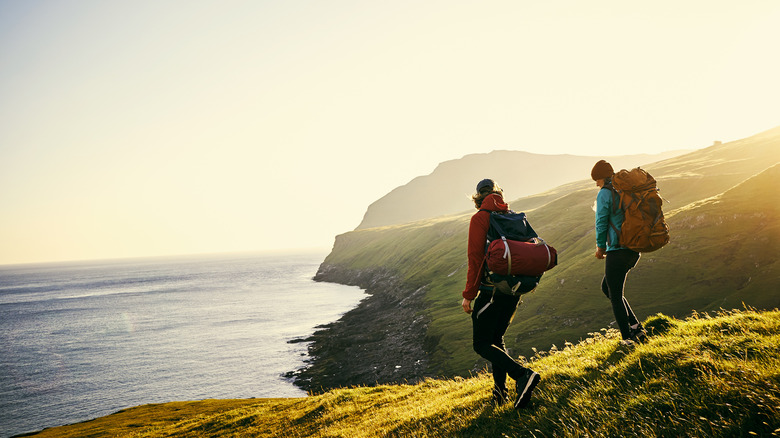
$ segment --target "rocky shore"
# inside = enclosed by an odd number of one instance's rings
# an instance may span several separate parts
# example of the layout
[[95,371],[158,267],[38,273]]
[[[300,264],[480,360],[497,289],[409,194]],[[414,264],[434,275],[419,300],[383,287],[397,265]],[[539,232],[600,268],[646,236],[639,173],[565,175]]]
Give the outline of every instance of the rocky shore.
[[346,313],[336,322],[322,326],[309,338],[293,340],[289,342],[311,342],[308,349],[310,358],[304,368],[286,373],[297,386],[311,393],[320,393],[332,388],[359,385],[369,385],[406,382],[413,383],[426,377],[427,363],[426,343],[427,319],[421,312],[425,288],[405,286],[395,274],[381,268],[366,270],[351,270],[323,263],[313,280],[357,286],[365,289],[368,295],[356,308]]

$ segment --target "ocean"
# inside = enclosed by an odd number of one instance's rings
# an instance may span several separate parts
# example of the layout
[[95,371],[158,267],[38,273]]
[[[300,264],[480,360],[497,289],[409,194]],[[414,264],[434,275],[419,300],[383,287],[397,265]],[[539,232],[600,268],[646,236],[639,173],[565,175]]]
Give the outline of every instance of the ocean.
[[26,265],[0,266],[0,436],[8,436],[91,419],[142,404],[201,399],[300,397],[307,395],[282,374],[305,366],[308,342],[288,342],[310,336],[317,326],[334,321],[365,297],[363,289],[311,280],[325,255],[321,253],[294,254],[243,254]]

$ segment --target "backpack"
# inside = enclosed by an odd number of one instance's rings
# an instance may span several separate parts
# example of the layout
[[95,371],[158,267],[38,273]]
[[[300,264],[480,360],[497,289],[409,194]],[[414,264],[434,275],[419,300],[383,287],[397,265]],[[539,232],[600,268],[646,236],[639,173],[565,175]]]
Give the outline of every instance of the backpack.
[[[664,219],[662,208],[662,201],[654,178],[640,167],[630,170],[621,170],[612,177],[612,186],[619,195],[618,208],[623,210],[625,218],[619,233],[619,245],[640,252],[650,252],[660,249],[670,241],[669,228]],[[610,225],[617,231],[615,225]]]
[[490,223],[488,231],[485,255],[486,275],[490,281],[499,292],[511,295],[520,295],[533,291],[538,284],[544,272],[557,265],[557,251],[540,239],[527,220],[524,213],[516,213],[512,211],[500,212],[481,210],[490,212]]

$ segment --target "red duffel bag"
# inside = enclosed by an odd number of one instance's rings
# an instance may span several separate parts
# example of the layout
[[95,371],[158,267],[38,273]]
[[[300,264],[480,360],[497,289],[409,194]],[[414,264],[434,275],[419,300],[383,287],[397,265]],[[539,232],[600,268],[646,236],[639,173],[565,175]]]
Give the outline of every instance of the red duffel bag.
[[557,251],[542,241],[538,243],[501,239],[495,239],[487,246],[486,257],[487,267],[492,272],[503,275],[515,275],[540,276],[546,271],[557,265]]

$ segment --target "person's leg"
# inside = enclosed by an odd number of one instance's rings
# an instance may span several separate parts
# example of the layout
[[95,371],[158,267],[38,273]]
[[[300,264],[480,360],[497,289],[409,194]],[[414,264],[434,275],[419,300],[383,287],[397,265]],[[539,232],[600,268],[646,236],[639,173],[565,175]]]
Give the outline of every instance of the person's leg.
[[623,295],[623,303],[627,313],[628,320],[629,326],[634,327],[632,326],[636,326],[639,322],[633,311],[630,306],[628,300]]
[[624,287],[628,271],[636,265],[639,257],[639,253],[625,249],[612,251],[607,253],[605,265],[605,274],[602,284],[602,290],[609,298],[611,302],[614,315],[623,339],[630,339],[632,334],[630,325],[637,323],[637,319],[629,305],[623,294]]
[[[496,403],[500,405],[507,401],[508,397],[508,391],[506,386],[507,370],[502,368],[500,364],[494,363],[492,365],[493,370],[492,371],[494,383],[494,387],[493,398]],[[496,347],[505,352],[507,352],[504,340],[504,336],[506,329],[500,331],[500,327],[496,327],[498,332],[494,333],[494,338],[492,344]]]
[[[647,339],[645,330],[641,323],[634,313],[623,291],[623,300],[627,313],[631,339],[637,342],[645,342]],[[628,266],[627,271],[635,267],[642,254],[629,250],[625,250],[627,254],[625,254],[627,266]]]
[[524,368],[510,357],[505,350],[503,336],[507,329],[519,301],[519,297],[513,297],[498,295],[491,301],[488,292],[485,298],[481,299],[482,295],[476,300],[474,310],[472,314],[473,326],[473,347],[475,352],[492,364],[495,378],[496,369],[501,373],[506,373],[511,377],[521,376]]
[[[607,276],[605,275],[602,280],[601,285],[602,292],[603,292],[608,299],[610,299],[610,293],[607,281]],[[605,271],[606,273],[606,269],[605,267]]]
[[[628,317],[629,325],[633,326],[638,323],[638,322],[627,300],[623,294],[622,298],[623,306]],[[608,299],[612,300],[610,289],[608,285],[607,276],[605,275],[602,280],[601,287],[602,291]],[[622,274],[623,282],[625,279],[627,272]],[[613,302],[612,305],[616,305],[618,303]],[[621,295],[622,293],[622,287],[621,289]]]
[[[629,325],[633,333],[634,327],[641,327],[640,323],[629,304],[628,300],[625,296],[625,278],[624,279],[623,285],[621,293],[628,318]],[[627,273],[636,266],[641,255],[640,253],[625,249],[625,255],[626,259],[625,261],[627,265],[625,277],[627,277]]]
[[492,363],[492,373],[494,382],[493,395],[493,402],[499,405],[504,404],[508,399],[508,390],[506,385],[507,371],[502,369],[497,365]]
[[[492,363],[492,371],[494,383],[494,399],[499,403],[503,403],[506,399],[508,393],[506,385],[507,374],[507,370],[497,363]],[[503,336],[500,336],[498,340],[494,340],[493,345],[506,353],[506,348],[503,340]]]
[[520,297],[510,297],[506,295],[497,294],[489,303],[475,305],[475,311],[472,315],[474,331],[474,350],[481,356],[491,362],[494,372],[494,384],[499,385],[501,376],[496,376],[496,370],[503,375],[508,375],[516,381],[517,397],[514,405],[516,409],[523,408],[528,404],[532,392],[540,380],[539,374],[522,366],[507,354],[504,344],[503,337],[514,315]]
[[630,337],[630,331],[628,328],[628,316],[623,298],[619,291],[621,289],[615,284],[619,284],[625,277],[620,274],[614,267],[614,263],[610,264],[608,260],[616,258],[610,253],[607,253],[607,259],[604,276],[601,285],[602,291],[610,301],[614,316],[621,332],[623,339]]

